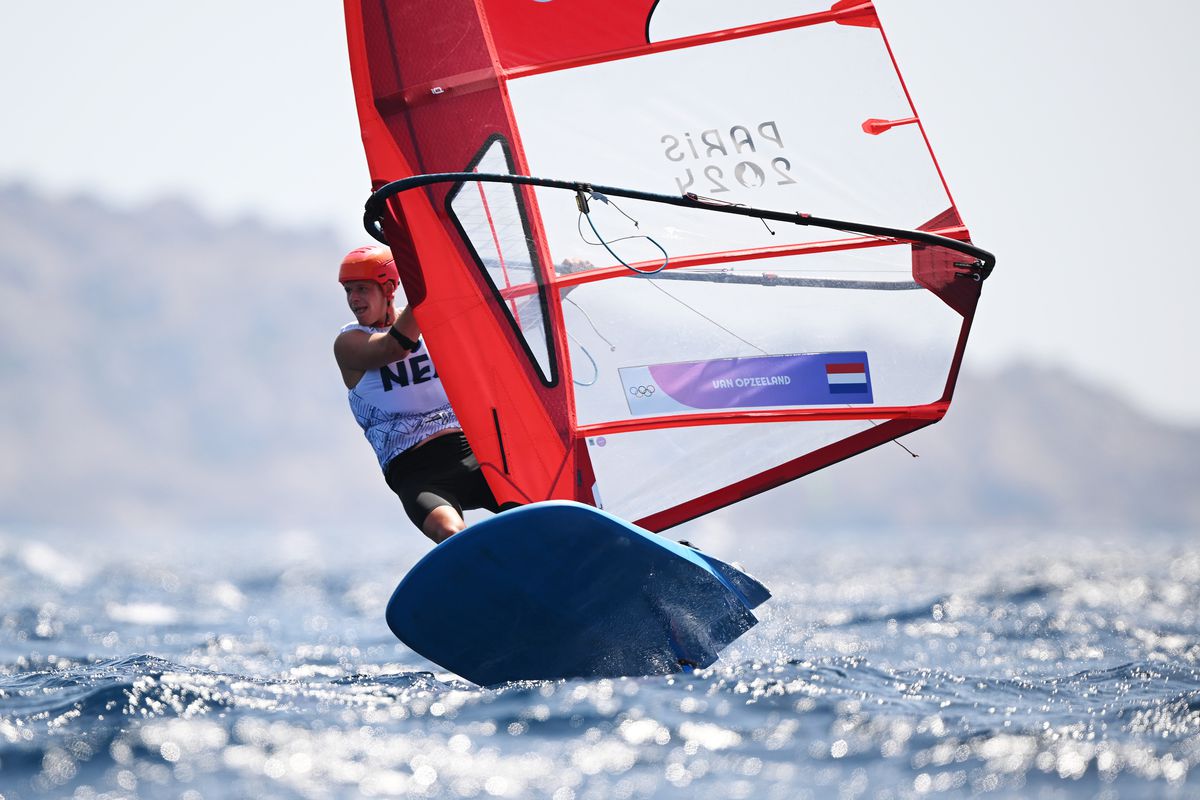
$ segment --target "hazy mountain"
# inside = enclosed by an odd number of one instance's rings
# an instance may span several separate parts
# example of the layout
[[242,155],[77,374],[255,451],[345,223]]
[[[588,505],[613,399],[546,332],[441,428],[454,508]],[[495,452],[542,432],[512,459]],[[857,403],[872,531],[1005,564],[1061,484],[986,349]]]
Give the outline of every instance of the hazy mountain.
[[[349,245],[326,231],[279,230],[249,219],[236,224],[215,225],[184,202],[166,201],[135,211],[117,211],[89,198],[50,200],[19,186],[0,191],[0,524],[89,526],[107,530],[154,526],[202,530],[210,526],[347,528],[351,525],[407,526],[398,503],[390,496],[347,408],[330,350],[333,336],[347,316],[335,276],[336,264]],[[1010,525],[1189,529],[1200,522],[1200,431],[1156,423],[1120,400],[1060,372],[1019,365],[995,376],[967,372],[947,420],[903,440],[919,459],[891,444],[749,502],[739,511],[747,522],[781,528],[801,519],[807,525]]]
[[964,373],[950,411],[942,422],[900,440],[919,457],[915,458],[891,443],[767,494],[765,498],[808,521],[834,525],[1015,525],[1098,530],[1141,528],[1184,530],[1200,524],[1200,494],[1193,489],[1200,478],[1200,431],[1157,422],[1120,399],[1059,370],[1017,364],[995,374]]
[[116,212],[90,199],[44,200],[19,187],[0,191],[0,422],[0,506],[7,521],[108,525],[305,524],[327,522],[354,501],[344,474],[362,453],[332,358],[331,342],[345,315],[335,270],[345,246],[326,231],[275,231],[252,220],[217,227],[183,202],[163,202],[136,212]]

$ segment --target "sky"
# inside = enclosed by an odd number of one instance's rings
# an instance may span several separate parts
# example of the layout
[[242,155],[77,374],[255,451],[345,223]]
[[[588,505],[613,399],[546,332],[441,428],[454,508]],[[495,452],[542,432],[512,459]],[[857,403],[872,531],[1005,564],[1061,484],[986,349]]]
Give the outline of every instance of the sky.
[[[967,358],[967,368],[996,369],[1017,359],[1062,367],[1121,394],[1162,420],[1200,426],[1200,377],[1185,365],[1200,333],[1195,304],[1200,282],[1188,236],[1199,209],[1200,161],[1194,145],[1200,120],[1200,56],[1191,39],[1200,22],[1200,5],[1182,0],[1133,6],[1074,1],[877,0],[889,39],[958,206],[977,243],[998,255],[998,267],[986,285]],[[226,0],[189,4],[145,0],[65,1],[57,3],[9,3],[0,13],[0,93],[6,112],[0,127],[0,184],[20,182],[51,195],[87,193],[131,209],[166,196],[187,198],[220,221],[252,216],[290,227],[332,228],[351,246],[362,241],[361,210],[369,185],[353,104],[340,3]]]

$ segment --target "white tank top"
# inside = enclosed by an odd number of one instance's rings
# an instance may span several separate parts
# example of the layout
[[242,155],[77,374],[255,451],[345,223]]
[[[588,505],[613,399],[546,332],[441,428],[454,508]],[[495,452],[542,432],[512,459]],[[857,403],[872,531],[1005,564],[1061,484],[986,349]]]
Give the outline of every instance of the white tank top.
[[[423,340],[418,338],[418,347],[404,359],[374,370],[367,370],[355,387],[349,390],[348,397],[351,410],[375,451],[381,468],[385,470],[393,458],[434,434],[461,426],[451,407],[442,384]],[[340,331],[360,330],[370,333],[387,333],[387,327],[374,328],[351,323],[343,327]]]

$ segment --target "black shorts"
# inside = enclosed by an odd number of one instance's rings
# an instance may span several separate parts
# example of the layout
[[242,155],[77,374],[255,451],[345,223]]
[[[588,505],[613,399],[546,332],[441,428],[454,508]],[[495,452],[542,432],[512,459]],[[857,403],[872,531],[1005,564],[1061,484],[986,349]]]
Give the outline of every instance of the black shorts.
[[401,453],[389,462],[385,474],[387,483],[400,499],[410,520],[420,529],[429,513],[441,506],[453,506],[461,516],[464,509],[482,508],[495,512],[499,510],[495,499],[483,476],[480,466],[463,433],[458,432],[440,436]]

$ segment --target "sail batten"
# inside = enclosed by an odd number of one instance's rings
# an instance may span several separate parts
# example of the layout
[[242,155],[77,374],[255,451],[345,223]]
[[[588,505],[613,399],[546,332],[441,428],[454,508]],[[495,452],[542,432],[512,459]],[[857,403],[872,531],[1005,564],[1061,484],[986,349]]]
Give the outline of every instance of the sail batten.
[[857,420],[871,421],[897,419],[937,421],[944,416],[948,403],[933,403],[925,406],[885,407],[874,406],[837,409],[798,408],[766,410],[746,410],[734,415],[718,412],[686,414],[621,420],[579,425],[578,430],[581,436],[613,435],[638,431],[718,425],[738,425],[805,421],[818,422]]
[[609,62],[623,60],[753,37],[815,25],[838,21],[861,14],[863,10],[871,7],[871,3],[858,3],[856,7],[815,13],[659,41],[613,51],[591,53],[587,55],[557,61],[511,67],[501,70],[500,75],[507,79],[515,79]]

